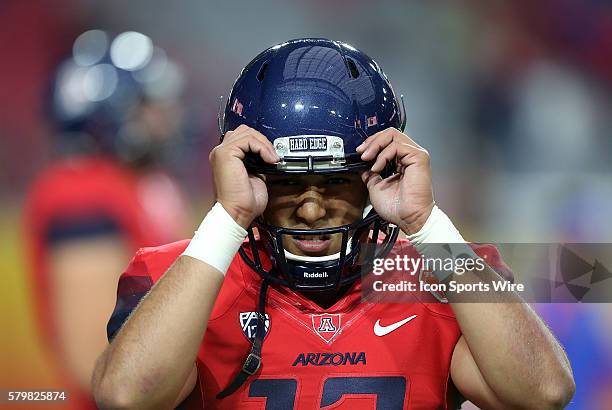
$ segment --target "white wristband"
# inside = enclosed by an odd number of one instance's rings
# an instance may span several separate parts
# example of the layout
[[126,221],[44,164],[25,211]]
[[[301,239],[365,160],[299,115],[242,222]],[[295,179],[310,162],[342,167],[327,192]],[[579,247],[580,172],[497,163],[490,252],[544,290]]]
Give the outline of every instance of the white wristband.
[[[417,233],[407,236],[411,243],[420,255],[427,259],[436,260],[461,259],[464,258],[477,259],[479,258],[472,249],[466,242],[447,215],[435,205],[425,224]],[[441,282],[453,274],[453,270],[439,269],[433,272],[434,276]]]
[[465,241],[448,216],[434,204],[434,206],[430,215],[421,229],[416,233],[407,236],[410,241],[417,250],[420,245],[430,243],[465,243]]
[[182,255],[186,255],[195,258],[212,266],[216,269],[225,274],[235,255],[247,235],[247,231],[234,220],[227,212],[220,203],[217,202],[208,213],[200,225],[194,236]]

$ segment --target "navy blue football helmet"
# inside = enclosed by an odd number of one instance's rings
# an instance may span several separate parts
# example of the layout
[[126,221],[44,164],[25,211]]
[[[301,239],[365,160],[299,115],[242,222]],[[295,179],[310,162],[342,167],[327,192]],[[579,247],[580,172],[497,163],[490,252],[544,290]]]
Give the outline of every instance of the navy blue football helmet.
[[[226,104],[223,116],[219,115],[219,125],[222,136],[242,124],[256,129],[269,139],[281,160],[275,165],[267,164],[256,155],[246,155],[245,164],[249,172],[261,174],[325,174],[364,170],[370,168],[373,162],[363,162],[356,149],[367,137],[391,126],[403,130],[405,123],[403,103],[397,96],[379,65],[364,53],[345,43],[323,39],[297,39],[274,46],[261,53],[244,68],[234,84]],[[353,282],[364,272],[369,271],[373,258],[384,257],[391,249],[398,235],[398,228],[385,221],[368,205],[361,220],[347,225],[314,230],[290,229],[269,224],[259,216],[248,230],[250,253],[244,247],[239,250],[243,260],[267,280],[298,290],[319,290],[336,289]],[[291,254],[283,246],[283,236],[328,235],[342,235],[340,252],[326,257],[305,257]],[[265,270],[261,255],[262,250],[271,259],[272,269]],[[376,250],[364,255],[366,242],[376,245]],[[257,229],[263,249],[257,245],[253,227]],[[386,171],[388,177],[395,170],[391,163]]]
[[[158,105],[157,111],[178,104],[185,83],[181,68],[167,56],[164,50],[154,45],[150,38],[140,32],[128,31],[114,36],[105,31],[96,29],[83,32],[74,42],[71,55],[59,65],[54,77],[47,111],[55,129],[61,151],[69,153],[102,153],[116,157],[128,163],[146,160],[150,157],[162,154],[165,149],[177,142],[181,130],[155,130],[146,127],[138,117],[138,109],[145,106]],[[166,132],[176,133],[178,135],[160,135]],[[164,112],[173,112],[169,109]]]

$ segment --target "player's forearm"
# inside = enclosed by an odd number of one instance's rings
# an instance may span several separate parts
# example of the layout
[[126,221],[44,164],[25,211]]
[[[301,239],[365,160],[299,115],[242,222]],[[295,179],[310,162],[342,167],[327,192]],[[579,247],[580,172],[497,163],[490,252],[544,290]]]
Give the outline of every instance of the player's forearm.
[[137,308],[98,361],[92,381],[96,400],[102,405],[126,407],[149,408],[170,407],[191,371],[215,300],[223,280],[223,275],[210,265],[187,256],[181,256],[152,289]]
[[[473,251],[446,215],[435,206],[425,223],[416,233],[407,232],[408,237],[417,251],[427,259],[440,260],[454,259],[461,260],[466,267],[469,259],[473,261],[474,271],[458,275],[451,270],[439,269],[433,273],[440,282],[476,285],[488,284],[489,291],[464,293],[450,292],[445,293],[453,308],[463,335],[480,373],[497,398],[508,407],[549,409],[561,406],[573,395],[574,385],[570,366],[561,347],[536,314],[515,292],[495,292],[492,282],[503,280],[492,268],[478,262],[480,258]],[[474,297],[481,297],[482,303],[475,303]]]
[[[562,408],[571,398],[575,388],[570,365],[562,348],[535,312],[517,294],[508,292],[491,293],[481,295],[488,303],[462,303],[463,294],[450,293],[447,295],[457,318],[460,328],[479,369],[487,383],[503,403],[521,408]],[[502,279],[492,269],[488,268],[476,274],[455,275],[452,279],[461,282],[471,281],[490,282]]]

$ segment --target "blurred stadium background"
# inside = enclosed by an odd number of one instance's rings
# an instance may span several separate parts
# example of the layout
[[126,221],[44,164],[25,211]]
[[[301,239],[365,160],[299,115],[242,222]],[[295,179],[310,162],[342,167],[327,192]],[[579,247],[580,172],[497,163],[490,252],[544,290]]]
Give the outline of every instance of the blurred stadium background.
[[[612,240],[612,137],[612,2],[597,0],[492,1],[488,0],[381,1],[341,0],[230,2],[138,0],[129,1],[57,0],[25,1],[5,0],[0,3],[0,259],[1,288],[0,388],[61,388],[33,318],[31,283],[25,273],[30,262],[25,255],[22,228],[24,198],[34,177],[54,158],[54,140],[44,111],[50,83],[58,64],[71,52],[74,39],[85,30],[99,28],[116,32],[136,30],[147,34],[184,68],[186,113],[191,133],[189,148],[171,167],[192,205],[189,219],[194,226],[212,200],[207,151],[219,140],[216,126],[219,96],[226,95],[240,69],[258,52],[276,43],[296,37],[326,37],[352,43],[379,61],[397,91],[405,96],[407,132],[432,154],[436,200],[470,239],[479,242],[608,242]],[[612,309],[609,305],[560,305],[536,306],[567,349],[575,371],[577,392],[570,409],[612,409]]]

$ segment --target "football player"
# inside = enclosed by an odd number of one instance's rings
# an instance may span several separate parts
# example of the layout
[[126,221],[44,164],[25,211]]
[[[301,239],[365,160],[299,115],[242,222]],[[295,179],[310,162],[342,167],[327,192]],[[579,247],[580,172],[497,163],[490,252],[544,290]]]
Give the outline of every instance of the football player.
[[101,30],[89,30],[76,39],[70,56],[60,64],[54,79],[48,106],[53,133],[52,144],[56,158],[37,176],[28,193],[24,222],[31,265],[30,272],[39,327],[46,350],[64,375],[61,385],[69,389],[70,403],[80,409],[95,407],[88,388],[95,361],[107,344],[104,328],[115,302],[118,275],[137,248],[160,244],[181,238],[185,230],[186,203],[177,184],[161,166],[163,152],[179,144],[181,125],[180,112],[181,74],[176,64],[144,34],[129,31],[115,36]]
[[[510,273],[493,247],[468,245],[446,215],[434,204],[428,152],[402,132],[405,117],[399,101],[378,63],[350,45],[322,39],[301,39],[280,44],[261,53],[245,67],[232,88],[221,123],[222,141],[210,154],[217,201],[191,240],[140,250],[120,280],[117,305],[108,325],[110,344],[98,361],[93,376],[94,395],[100,408],[167,408],[180,405],[191,408],[232,409],[315,409],[319,408],[384,409],[453,409],[465,398],[485,408],[561,408],[570,400],[574,386],[570,366],[560,346],[535,313],[524,303],[463,304],[458,296],[448,295],[448,305],[424,298],[410,303],[378,303],[360,290],[373,260],[395,254],[434,257],[439,251],[436,243],[449,244],[450,255],[456,258],[475,253],[488,262],[480,280],[492,281]],[[516,294],[497,301],[521,302]],[[409,241],[397,239],[399,229],[408,235]],[[437,278],[442,281],[456,276],[451,272]]]

